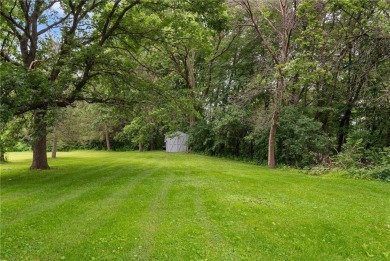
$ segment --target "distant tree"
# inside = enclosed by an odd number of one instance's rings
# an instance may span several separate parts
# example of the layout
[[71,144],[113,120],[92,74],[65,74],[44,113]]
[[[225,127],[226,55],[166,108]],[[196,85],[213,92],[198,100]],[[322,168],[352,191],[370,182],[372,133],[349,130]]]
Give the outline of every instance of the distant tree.
[[[337,137],[335,146],[331,145],[334,151],[340,152],[353,123],[362,122],[360,117],[364,117],[366,123],[369,118],[380,116],[376,113],[368,117],[365,113],[371,111],[373,107],[381,106],[381,111],[387,111],[388,109],[384,102],[388,79],[383,73],[384,68],[388,68],[389,64],[388,25],[385,21],[390,9],[383,1],[322,1],[306,0],[301,3],[299,11],[299,34],[296,39],[296,47],[294,57],[288,65],[289,77],[298,76],[292,86],[295,94],[294,101],[296,105],[305,107],[309,113],[314,113],[314,117],[321,122],[323,131],[328,135]],[[324,155],[325,159],[329,155]]]
[[[273,64],[277,77],[275,80],[276,84],[273,107],[268,146],[268,166],[273,169],[276,165],[275,158],[275,149],[277,128],[282,106],[284,93],[286,89],[286,83],[284,67],[288,62],[291,57],[291,44],[293,31],[296,25],[298,5],[299,0],[287,1],[289,0],[269,1],[237,0],[239,1],[232,1],[236,3],[244,10],[248,18],[249,25],[253,27],[261,44],[263,45],[273,60]],[[277,19],[271,19],[270,16],[278,16]],[[274,38],[278,40],[275,44]]]

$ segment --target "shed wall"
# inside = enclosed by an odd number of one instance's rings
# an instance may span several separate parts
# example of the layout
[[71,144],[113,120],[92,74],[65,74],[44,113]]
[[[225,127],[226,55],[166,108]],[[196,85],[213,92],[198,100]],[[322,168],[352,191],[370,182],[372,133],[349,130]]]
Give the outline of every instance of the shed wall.
[[187,146],[188,140],[188,135],[184,133],[180,132],[176,132],[178,133],[174,133],[171,137],[167,137],[166,140],[166,152],[187,152],[188,150],[188,144]]

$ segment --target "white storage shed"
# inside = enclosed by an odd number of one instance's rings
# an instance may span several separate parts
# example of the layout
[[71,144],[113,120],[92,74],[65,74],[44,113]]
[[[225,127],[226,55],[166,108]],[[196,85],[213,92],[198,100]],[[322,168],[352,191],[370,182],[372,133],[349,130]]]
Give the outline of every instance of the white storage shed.
[[188,136],[187,134],[180,131],[178,131],[168,136],[167,135],[165,139],[166,145],[166,152],[187,152],[188,150]]

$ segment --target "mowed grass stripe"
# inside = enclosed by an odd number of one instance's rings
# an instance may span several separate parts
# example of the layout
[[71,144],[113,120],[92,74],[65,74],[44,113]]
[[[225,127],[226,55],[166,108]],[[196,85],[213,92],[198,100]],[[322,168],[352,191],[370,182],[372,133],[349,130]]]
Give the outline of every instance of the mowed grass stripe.
[[[76,197],[72,198],[52,208],[48,209],[44,203],[41,204],[43,210],[35,215],[20,216],[17,222],[2,230],[2,235],[7,234],[7,231],[17,231],[14,237],[27,238],[28,242],[32,237],[38,245],[25,244],[23,241],[17,242],[10,242],[13,248],[17,248],[20,254],[24,253],[28,254],[31,248],[41,247],[39,242],[50,241],[74,242],[68,239],[76,236],[77,240],[82,239],[82,234],[76,232],[85,230],[89,233],[94,229],[99,228],[103,221],[109,219],[111,215],[115,215],[115,209],[122,201],[126,199],[126,195],[130,194],[136,184],[159,170],[154,168],[148,170],[147,168],[141,169],[134,175],[123,172],[127,167],[119,167],[115,165],[107,175],[95,177],[99,186],[90,187],[84,186],[89,190],[85,190]],[[2,247],[5,252],[9,249],[3,243]],[[52,235],[54,238],[48,238],[47,235]],[[67,192],[72,195],[72,189]],[[44,256],[45,249],[44,248],[42,255]],[[68,243],[64,245],[68,248]]]
[[[6,203],[8,199],[13,200],[13,196],[14,194],[16,199],[19,196],[32,197],[36,195],[42,195],[45,199],[49,195],[50,197],[55,196],[56,193],[61,194],[64,190],[66,191],[69,187],[78,186],[92,182],[99,177],[111,172],[111,169],[120,166],[114,158],[105,160],[99,159],[79,159],[78,161],[74,161],[73,157],[69,157],[72,163],[73,164],[63,166],[63,163],[66,158],[51,160],[52,169],[48,171],[30,171],[25,168],[16,168],[12,171],[9,171],[7,167],[3,172],[1,178],[2,190],[1,188],[2,203]],[[127,167],[130,171],[145,168],[152,163],[144,163],[141,164],[137,163],[128,164]],[[77,166],[77,171],[72,172],[68,170],[74,170],[72,166]],[[62,161],[59,165],[58,160]],[[131,161],[127,159],[128,163]]]
[[[112,239],[120,239],[122,234],[128,235],[126,229],[129,227],[132,233],[136,233],[137,229],[131,221],[138,220],[140,215],[147,207],[148,203],[151,199],[147,196],[141,201],[135,201],[135,195],[144,193],[145,186],[144,182],[151,178],[158,172],[158,168],[143,171],[136,174],[132,179],[119,181],[106,193],[98,199],[92,194],[85,198],[86,204],[84,206],[84,211],[78,215],[70,215],[71,220],[67,220],[63,227],[60,227],[52,234],[67,242],[59,251],[64,256],[71,258],[77,259],[78,254],[83,252],[83,257],[89,259],[93,257],[107,258],[112,257],[112,250],[116,250],[119,254],[118,243],[110,244]],[[114,233],[113,224],[118,224],[121,220],[128,221],[122,224],[121,228]],[[104,248],[92,249],[89,247],[100,243],[104,243]],[[48,248],[39,255],[42,256],[46,253],[50,253],[51,249]],[[70,228],[66,230],[66,224],[71,224]],[[91,238],[96,239],[91,241]]]
[[171,204],[168,211],[166,220],[158,236],[159,240],[159,252],[155,251],[154,258],[158,260],[162,259],[166,259],[171,256],[180,256],[185,260],[197,260],[201,259],[214,260],[217,258],[220,260],[239,260],[239,256],[234,253],[234,246],[227,241],[223,232],[209,219],[207,211],[204,205],[204,197],[208,197],[208,191],[215,191],[218,187],[218,183],[210,176],[209,184],[192,169],[183,169],[179,168],[179,170],[173,170],[176,178],[171,190],[169,197],[169,202],[175,202],[175,204]]
[[173,174],[166,174],[164,179],[161,183],[161,187],[156,191],[156,194],[141,218],[142,222],[139,227],[141,231],[137,237],[137,244],[130,253],[130,255],[124,255],[123,257],[125,260],[129,258],[132,259],[150,260],[156,244],[154,237],[156,232],[160,227],[166,217],[166,211],[168,202],[167,201],[167,195],[172,184],[173,180]]
[[[94,189],[101,187],[113,180],[118,180],[119,175],[127,175],[145,170],[150,163],[132,168],[122,167],[115,164],[100,166],[96,166],[88,172],[77,173],[70,175],[57,176],[57,180],[52,182],[42,181],[42,184],[30,184],[29,191],[34,191],[34,193],[25,193],[19,189],[17,194],[10,192],[4,194],[2,189],[1,197],[2,211],[8,218],[2,222],[0,228],[2,229],[26,217],[27,214],[30,217],[55,207],[63,203],[79,197],[84,194],[88,193]],[[8,191],[12,186],[2,183],[2,187],[8,187]],[[128,171],[128,173],[122,173],[121,169]]]
[[160,211],[164,215],[159,218],[157,223],[159,226],[154,230],[153,249],[152,253],[147,257],[141,256],[140,260],[166,260],[173,256],[179,257],[183,260],[195,260],[200,258],[198,252],[200,252],[204,241],[200,240],[199,225],[196,219],[196,211],[194,207],[194,198],[193,191],[189,188],[183,187],[183,183],[181,181],[181,175],[173,169],[169,171],[174,178],[172,182],[167,192],[163,191],[165,202],[160,206],[164,207]]
[[205,250],[205,255],[207,259],[215,259],[221,258],[224,260],[239,260],[240,256],[234,251],[235,245],[230,242],[227,239],[224,233],[220,229],[218,225],[209,218],[209,215],[205,206],[204,203],[203,195],[197,194],[195,201],[195,207],[197,215],[197,218],[200,222],[201,227],[203,231],[206,246]]
[[[92,212],[92,217],[96,216],[99,218],[90,218],[91,214],[86,213],[88,217],[86,222],[80,222],[80,225],[83,226],[85,236],[78,239],[76,244],[68,244],[67,246],[70,250],[64,249],[63,254],[73,260],[80,258],[80,253],[82,253],[83,260],[89,260],[94,258],[107,259],[112,259],[123,254],[122,251],[128,250],[128,244],[134,246],[135,235],[139,234],[138,222],[142,213],[148,208],[149,202],[153,199],[145,194],[145,187],[149,187],[149,189],[155,189],[155,186],[149,186],[148,178],[154,179],[153,173],[158,170],[153,170],[144,176],[131,188],[126,189],[119,193],[117,193],[105,201],[101,209],[99,208]],[[143,198],[139,198],[138,195],[143,195]],[[89,221],[92,222],[92,226],[89,226]],[[71,233],[68,237],[71,238]]]

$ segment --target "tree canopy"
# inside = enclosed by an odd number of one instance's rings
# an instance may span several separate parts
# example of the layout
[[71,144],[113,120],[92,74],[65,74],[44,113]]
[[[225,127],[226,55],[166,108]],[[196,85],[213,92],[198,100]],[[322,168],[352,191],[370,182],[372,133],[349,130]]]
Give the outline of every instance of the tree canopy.
[[[121,143],[128,143],[128,148],[157,149],[162,147],[164,135],[179,130],[190,132],[192,150],[210,154],[237,157],[262,163],[267,161],[269,167],[284,164],[302,167],[329,163],[359,143],[363,150],[355,164],[374,164],[376,155],[390,146],[390,73],[390,24],[390,6],[387,0],[296,0],[292,1],[244,0],[155,1],[151,0],[79,1],[68,0],[40,1],[15,1],[1,1],[1,96],[2,154],[19,140],[15,127],[21,124],[20,117],[24,118],[24,127],[18,128],[28,131],[34,154],[31,169],[48,169],[46,154],[46,138],[60,122],[83,125],[61,108],[76,106],[81,111],[90,110],[96,131],[104,134],[107,149],[120,149]],[[71,143],[75,146],[86,143],[80,138],[74,138]],[[89,141],[102,139],[92,133]],[[88,117],[78,117],[79,121],[89,122]],[[84,102],[97,104],[92,108]]]

